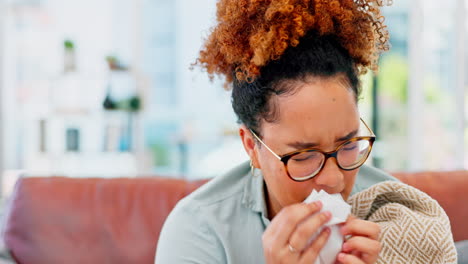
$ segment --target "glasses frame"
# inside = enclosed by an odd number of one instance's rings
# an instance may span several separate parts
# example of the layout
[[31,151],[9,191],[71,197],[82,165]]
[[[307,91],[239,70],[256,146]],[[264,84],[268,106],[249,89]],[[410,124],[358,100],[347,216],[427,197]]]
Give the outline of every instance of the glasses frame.
[[[253,130],[249,129],[253,136],[266,148],[280,161],[282,162],[285,168],[287,174],[290,179],[297,182],[302,182],[311,179],[320,173],[329,158],[334,157],[337,161],[337,155],[339,150],[345,145],[351,142],[362,140],[369,140],[369,150],[366,156],[361,163],[354,167],[350,168],[344,168],[340,165],[338,161],[336,163],[339,168],[343,170],[348,171],[354,170],[360,167],[365,163],[369,156],[372,150],[373,145],[376,137],[374,133],[362,118],[359,119],[364,125],[367,129],[370,134],[369,136],[360,136],[352,138],[344,142],[338,146],[332,151],[328,152],[325,152],[319,149],[313,148],[309,148],[290,152],[283,155],[279,155],[275,153],[272,149],[267,146]],[[320,167],[316,172],[316,173],[306,177],[300,179],[296,179],[291,176],[288,170],[287,164],[289,160],[294,156],[306,152],[318,152],[324,155],[324,159]]]

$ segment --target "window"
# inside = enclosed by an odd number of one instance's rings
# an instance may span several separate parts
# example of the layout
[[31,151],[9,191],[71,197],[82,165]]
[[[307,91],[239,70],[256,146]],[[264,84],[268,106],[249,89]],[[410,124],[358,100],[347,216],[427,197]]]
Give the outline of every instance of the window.
[[[189,70],[214,20],[216,0],[184,1],[157,0],[121,1],[90,1],[66,2],[55,0],[9,1],[4,11],[3,44],[2,105],[6,111],[1,129],[4,133],[4,168],[10,171],[24,170],[35,175],[57,174],[80,177],[93,176],[111,177],[141,175],[168,175],[191,177],[210,177],[220,174],[247,158],[237,134],[236,118],[230,106],[230,93],[224,91],[220,79],[210,83],[205,73],[197,69]],[[468,107],[467,52],[466,45],[468,32],[466,10],[468,0],[398,0],[384,10],[391,37],[392,50],[381,57],[379,74],[365,76],[361,113],[372,125],[378,140],[374,147],[373,164],[388,171],[421,170],[446,170],[468,168]]]

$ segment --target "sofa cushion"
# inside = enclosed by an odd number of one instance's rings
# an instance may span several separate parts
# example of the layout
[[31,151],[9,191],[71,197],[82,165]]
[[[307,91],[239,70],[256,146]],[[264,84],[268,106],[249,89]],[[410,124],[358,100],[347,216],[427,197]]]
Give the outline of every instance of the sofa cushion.
[[52,264],[60,263],[153,263],[157,240],[164,221],[171,210],[179,200],[205,182],[190,182],[183,180],[159,178],[77,179],[61,177],[52,177],[48,178],[23,178],[17,184],[11,201],[11,205],[3,240],[18,263]]

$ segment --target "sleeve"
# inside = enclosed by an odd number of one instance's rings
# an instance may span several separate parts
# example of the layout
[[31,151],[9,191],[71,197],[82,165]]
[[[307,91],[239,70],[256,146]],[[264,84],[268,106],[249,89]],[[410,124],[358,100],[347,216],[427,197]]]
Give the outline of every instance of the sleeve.
[[186,208],[177,205],[165,222],[160,235],[156,251],[155,264],[212,264],[225,263],[223,255],[223,248],[214,231],[210,229],[207,222],[201,219],[202,214],[199,208],[195,210]]

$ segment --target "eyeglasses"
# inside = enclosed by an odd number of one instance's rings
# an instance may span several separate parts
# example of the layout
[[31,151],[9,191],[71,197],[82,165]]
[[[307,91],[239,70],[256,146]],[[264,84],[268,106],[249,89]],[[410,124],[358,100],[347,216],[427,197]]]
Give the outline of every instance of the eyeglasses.
[[336,159],[338,167],[343,170],[348,171],[356,169],[363,165],[367,159],[372,149],[372,146],[375,140],[375,134],[361,118],[361,125],[358,134],[366,136],[358,136],[348,140],[337,147],[334,151],[328,152],[324,152],[318,149],[310,148],[291,152],[281,156],[277,154],[272,150],[251,130],[250,130],[254,137],[277,158],[284,164],[286,172],[292,180],[300,182],[308,180],[319,174],[329,157],[333,157]]

